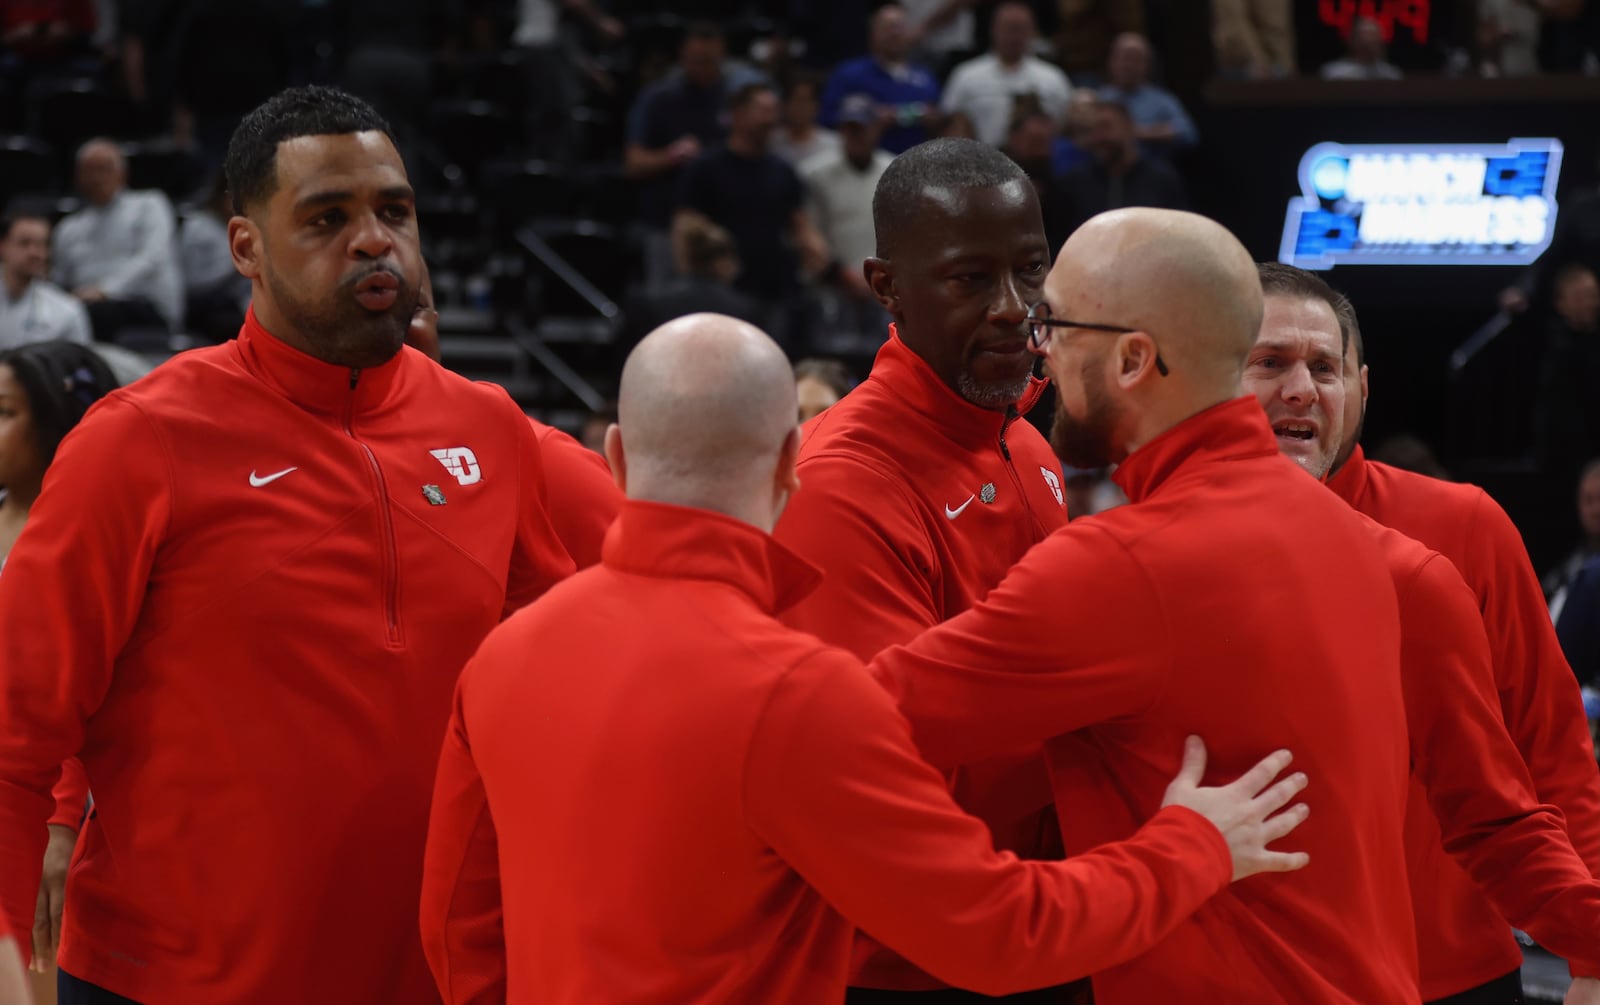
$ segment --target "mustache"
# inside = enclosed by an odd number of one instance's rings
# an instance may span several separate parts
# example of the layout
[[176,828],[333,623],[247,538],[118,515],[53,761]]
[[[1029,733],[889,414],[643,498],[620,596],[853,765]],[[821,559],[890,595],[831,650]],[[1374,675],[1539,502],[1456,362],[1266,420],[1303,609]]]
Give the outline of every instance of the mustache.
[[402,289],[409,289],[405,274],[395,265],[386,261],[380,261],[370,266],[363,267],[352,273],[342,277],[339,284],[341,288],[352,288],[361,282],[375,275],[385,274],[395,279]]

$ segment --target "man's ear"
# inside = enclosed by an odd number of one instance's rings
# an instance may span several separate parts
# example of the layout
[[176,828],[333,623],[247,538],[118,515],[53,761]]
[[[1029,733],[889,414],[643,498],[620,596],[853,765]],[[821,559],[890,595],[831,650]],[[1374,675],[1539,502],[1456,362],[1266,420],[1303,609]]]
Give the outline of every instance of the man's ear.
[[611,423],[607,429],[603,444],[605,457],[612,471],[614,481],[620,490],[626,493],[627,485],[626,459],[619,424]]
[[895,286],[892,264],[887,260],[875,257],[864,260],[862,267],[864,276],[869,287],[884,310],[892,315],[897,315],[900,311],[900,299]]
[[1140,382],[1157,369],[1155,363],[1157,352],[1155,344],[1148,334],[1140,331],[1120,335],[1114,349],[1117,360],[1117,380],[1122,387],[1130,387]]
[[1360,369],[1360,388],[1363,416],[1365,413],[1369,395],[1368,366],[1363,364]]
[[798,455],[802,441],[802,433],[799,425],[791,429],[780,450],[776,472],[776,486],[791,495],[799,489],[800,483],[797,471]]
[[246,217],[235,215],[228,221],[228,235],[230,252],[237,271],[247,278],[254,280],[261,277],[261,237],[258,227]]

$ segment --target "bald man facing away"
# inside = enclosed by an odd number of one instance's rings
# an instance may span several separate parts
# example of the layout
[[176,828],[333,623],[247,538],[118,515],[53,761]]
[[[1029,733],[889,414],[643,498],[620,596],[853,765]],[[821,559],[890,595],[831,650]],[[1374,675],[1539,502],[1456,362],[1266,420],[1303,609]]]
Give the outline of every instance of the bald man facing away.
[[[819,574],[768,536],[796,482],[796,396],[786,357],[761,331],[720,315],[691,315],[652,332],[629,356],[606,453],[629,499],[607,537],[602,562],[501,625],[463,674],[440,767],[421,906],[424,944],[446,1003],[468,1002],[836,1005],[844,995],[853,929],[858,925],[943,980],[995,994],[1058,983],[1139,953],[1228,883],[1231,876],[1301,867],[1304,858],[1265,850],[1306,816],[1302,806],[1273,815],[1305,781],[1299,774],[1264,789],[1289,758],[1278,750],[1226,788],[1196,790],[1188,780],[1203,773],[1203,747],[1174,738],[1186,763],[1160,806],[1125,841],[1065,862],[1024,862],[994,849],[985,826],[956,807],[939,774],[917,757],[906,723],[853,656],[779,624],[773,615],[814,587]],[[475,916],[484,887],[495,884],[495,833],[504,917],[503,951]]]
[[1157,808],[1182,735],[1201,733],[1224,776],[1287,744],[1313,779],[1317,810],[1286,846],[1310,853],[1310,870],[1231,886],[1140,957],[1094,975],[1095,1000],[1102,1005],[1175,1001],[1416,1005],[1415,950],[1401,830],[1409,762],[1396,593],[1382,555],[1362,520],[1282,456],[1259,404],[1240,395],[1240,375],[1262,318],[1262,296],[1250,256],[1228,232],[1198,215],[1134,208],[1095,217],[1066,242],[1049,277],[1030,334],[1047,359],[1060,398],[1051,440],[1065,464],[1090,469],[1117,463],[1116,480],[1132,504],[1068,525],[1034,547],[980,605],[873,661],[872,670],[898,699],[920,751],[937,767],[966,763],[1032,740],[1044,740],[1068,857],[1127,836]]

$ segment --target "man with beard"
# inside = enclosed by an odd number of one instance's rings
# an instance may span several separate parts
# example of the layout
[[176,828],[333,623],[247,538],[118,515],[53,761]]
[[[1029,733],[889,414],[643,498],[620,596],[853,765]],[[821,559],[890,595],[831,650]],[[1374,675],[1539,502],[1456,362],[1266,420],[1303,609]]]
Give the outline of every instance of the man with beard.
[[[1060,468],[1040,433],[1020,418],[1038,400],[1047,385],[1033,378],[1025,324],[1028,307],[1040,298],[1050,258],[1035,189],[1021,169],[1000,152],[975,140],[941,139],[912,148],[887,166],[872,198],[877,255],[863,263],[865,282],[894,321],[868,379],[810,424],[797,469],[806,489],[795,497],[776,529],[776,538],[827,573],[820,588],[783,615],[784,620],[866,660],[973,606],[1029,548],[1066,523]],[[1037,748],[1022,748],[1015,755],[956,771],[950,778],[958,803],[988,823],[998,847],[1041,858],[1055,848],[1047,782]],[[858,941],[849,1002],[896,1001],[944,986],[864,935]]]
[[[1501,508],[1478,487],[1444,482],[1367,460],[1358,445],[1367,401],[1368,374],[1357,316],[1349,300],[1312,274],[1278,263],[1259,265],[1266,307],[1260,337],[1246,368],[1245,387],[1260,399],[1283,452],[1320,479],[1332,471],[1328,486],[1355,509],[1446,556],[1471,588],[1470,600],[1487,635],[1486,689],[1541,802],[1560,808],[1570,840],[1593,870],[1600,859],[1600,787],[1580,691],[1544,609],[1541,592],[1517,530]],[[1441,851],[1438,822],[1424,800],[1412,798],[1406,817],[1413,897],[1417,913],[1421,992],[1426,1001],[1508,1003],[1521,1000],[1521,952],[1489,893]],[[1578,986],[1587,994],[1600,991],[1600,982],[1585,980]],[[1596,976],[1574,962],[1575,975]]]
[[228,231],[235,266],[253,282],[253,306],[237,341],[183,355],[101,402],[65,442],[0,587],[0,857],[8,864],[0,899],[13,931],[31,923],[52,784],[65,757],[80,755],[96,800],[69,875],[60,965],[63,1002],[437,1002],[414,922],[431,785],[457,673],[488,629],[573,569],[546,516],[544,476],[534,430],[503,391],[455,377],[402,343],[417,304],[421,264],[412,190],[385,123],[363,102],[328,88],[295,88],[275,96],[240,122],[225,165],[235,212]]
[[1145,955],[1094,976],[1095,1000],[1112,1005],[1172,1000],[1414,1003],[1414,947],[1399,815],[1408,769],[1407,725],[1398,664],[1400,633],[1396,595],[1382,555],[1362,521],[1282,458],[1258,404],[1239,395],[1242,366],[1259,328],[1263,304],[1252,260],[1231,234],[1199,215],[1129,208],[1101,215],[1065,243],[1028,325],[1059,391],[1052,441],[1064,463],[1088,469],[1118,464],[1115,477],[1131,504],[1067,526],[1033,548],[980,605],[873,661],[873,671],[902,705],[922,753],[937,767],[967,762],[1021,742],[1044,740],[1067,853],[1076,854],[1127,834],[1157,803],[1173,737],[1199,732],[1226,773],[1293,737],[1297,763],[1314,763],[1318,806],[1293,843],[1313,864],[1295,880],[1240,886],[1224,892]]

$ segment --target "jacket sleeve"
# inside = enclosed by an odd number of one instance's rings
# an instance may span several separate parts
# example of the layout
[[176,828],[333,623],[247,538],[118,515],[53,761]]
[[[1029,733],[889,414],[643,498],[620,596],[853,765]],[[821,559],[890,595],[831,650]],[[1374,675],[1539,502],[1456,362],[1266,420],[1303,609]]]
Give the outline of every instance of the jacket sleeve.
[[87,724],[111,685],[114,664],[136,623],[155,558],[169,522],[172,503],[171,478],[166,451],[149,422],[135,406],[115,395],[98,403],[63,443],[48,472],[28,525],[10,555],[0,582],[0,789],[0,860],[8,864],[0,880],[0,903],[14,931],[31,930],[49,819],[57,806],[52,794],[64,761],[82,749]]
[[60,778],[52,789],[52,795],[56,804],[54,812],[48,821],[49,824],[64,826],[79,830],[86,815],[89,793],[87,778],[82,764],[75,756],[63,762]]
[[420,911],[420,927],[425,955],[445,1005],[489,1005],[506,1000],[506,965],[496,835],[483,784],[477,772],[467,738],[458,687],[436,777],[424,863]]
[[565,433],[552,427],[538,428],[551,519],[556,533],[579,569],[598,564],[604,539],[624,500],[604,459]]
[[938,768],[964,764],[1149,708],[1162,695],[1170,669],[1180,662],[1169,629],[1158,615],[1162,602],[1147,574],[1120,543],[1097,525],[1081,522],[1058,531],[1031,549],[980,605],[919,636],[913,643],[886,651],[872,661],[870,671],[897,700],[923,755]]
[[[1561,809],[1571,841],[1593,875],[1600,876],[1600,777],[1579,687],[1561,647],[1520,534],[1502,508],[1485,494],[1480,494],[1479,508],[1466,544],[1473,552],[1471,581],[1489,637],[1501,715],[1529,770],[1539,800]],[[1600,977],[1600,971],[1573,970],[1577,976]]]
[[941,980],[993,996],[1061,983],[1119,963],[1147,950],[1230,881],[1231,858],[1220,834],[1206,819],[1176,806],[1163,810],[1132,837],[1063,862],[1026,862],[994,849],[985,826],[953,804],[938,773],[918,758],[907,727],[887,696],[843,653],[824,650],[791,671],[775,690],[751,739],[743,787],[746,815],[754,832],[854,925]]
[[517,530],[507,578],[506,605],[502,616],[507,616],[536,599],[552,586],[575,571],[575,564],[555,530],[543,456],[536,434],[526,418],[507,397],[505,401],[507,410],[513,412],[518,443],[520,487]]
[[1433,554],[1398,591],[1401,604],[1403,687],[1411,736],[1413,766],[1441,826],[1445,850],[1459,861],[1509,922],[1529,932],[1543,945],[1585,968],[1600,966],[1600,885],[1570,846],[1559,809],[1538,803],[1525,763],[1506,732],[1496,701],[1487,640],[1470,590],[1445,558]]

